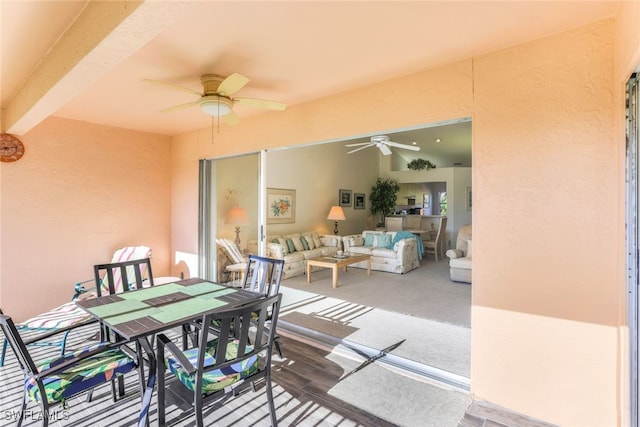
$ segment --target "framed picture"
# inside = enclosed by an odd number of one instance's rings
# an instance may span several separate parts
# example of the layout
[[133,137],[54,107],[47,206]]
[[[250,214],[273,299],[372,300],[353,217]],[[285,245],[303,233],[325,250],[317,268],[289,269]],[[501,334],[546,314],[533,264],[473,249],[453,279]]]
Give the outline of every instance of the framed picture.
[[285,189],[267,188],[267,224],[295,223],[295,190],[289,189]]
[[365,194],[363,193],[354,193],[354,209],[365,209]]
[[339,206],[344,207],[351,207],[352,205],[352,190],[340,189],[339,192]]
[[472,209],[472,189],[471,187],[467,187],[466,190],[466,209],[467,211],[471,211]]

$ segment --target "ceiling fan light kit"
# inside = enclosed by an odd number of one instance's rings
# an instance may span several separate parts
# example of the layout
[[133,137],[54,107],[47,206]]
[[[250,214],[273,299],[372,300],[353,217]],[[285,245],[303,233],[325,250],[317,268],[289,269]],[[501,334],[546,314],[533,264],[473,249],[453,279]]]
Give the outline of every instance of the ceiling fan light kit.
[[228,114],[232,111],[233,102],[229,99],[225,98],[221,96],[213,95],[205,95],[200,99],[199,104],[201,111],[208,115],[215,116],[224,116]]
[[200,78],[203,89],[202,93],[191,89],[165,82],[146,79],[144,81],[187,92],[200,96],[196,101],[163,109],[162,112],[171,112],[197,105],[206,114],[215,117],[224,117],[227,124],[233,124],[237,123],[238,119],[237,115],[233,113],[233,107],[235,103],[240,103],[259,108],[270,110],[282,111],[287,107],[284,103],[276,101],[251,98],[235,98],[231,97],[232,94],[241,89],[249,82],[248,78],[238,73],[234,73],[227,77],[215,74],[205,74]]

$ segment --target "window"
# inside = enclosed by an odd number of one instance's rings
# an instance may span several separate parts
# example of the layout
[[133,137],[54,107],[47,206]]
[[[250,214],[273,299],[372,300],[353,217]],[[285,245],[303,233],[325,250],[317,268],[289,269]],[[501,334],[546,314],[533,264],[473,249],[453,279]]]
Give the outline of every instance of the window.
[[442,191],[444,192],[438,192],[438,200],[440,212],[439,214],[442,215],[447,215],[447,195],[446,191]]

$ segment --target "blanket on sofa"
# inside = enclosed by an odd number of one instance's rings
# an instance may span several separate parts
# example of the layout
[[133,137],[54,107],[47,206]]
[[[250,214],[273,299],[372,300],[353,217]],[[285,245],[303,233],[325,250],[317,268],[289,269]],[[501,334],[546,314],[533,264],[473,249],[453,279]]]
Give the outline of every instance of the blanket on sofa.
[[420,260],[423,258],[424,247],[422,241],[417,235],[407,231],[397,231],[391,245],[395,245],[395,243],[403,239],[414,237],[417,241],[417,248],[418,256]]

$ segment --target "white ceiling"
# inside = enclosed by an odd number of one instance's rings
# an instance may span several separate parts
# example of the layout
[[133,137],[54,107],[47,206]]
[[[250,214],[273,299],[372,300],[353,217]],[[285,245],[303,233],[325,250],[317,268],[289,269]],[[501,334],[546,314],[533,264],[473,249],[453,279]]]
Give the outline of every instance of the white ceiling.
[[[158,113],[160,109],[196,100],[193,94],[147,83],[143,79],[161,80],[201,91],[199,76],[209,73],[228,75],[237,71],[251,80],[236,96],[279,100],[290,106],[449,63],[571,29],[615,14],[618,1],[357,1],[347,2],[325,1],[276,2],[268,1],[156,1],[147,4],[148,20],[157,19],[153,13],[161,8],[171,17],[157,26],[158,34],[142,44],[141,48],[118,45],[114,49],[130,48],[132,52],[121,60],[102,46],[92,52],[94,68],[77,79],[77,90],[47,114],[106,125],[169,135],[176,135],[211,126],[211,119],[195,107],[170,113]],[[73,28],[75,20],[85,12],[86,1],[2,1],[0,92],[3,110],[7,108],[34,83],[30,77],[46,64],[47,56],[66,29]],[[234,108],[241,119],[264,111],[239,105]],[[3,119],[2,132],[10,132],[12,124]],[[117,28],[122,32],[135,33],[135,29]],[[131,7],[131,2],[122,1],[122,8]]]

